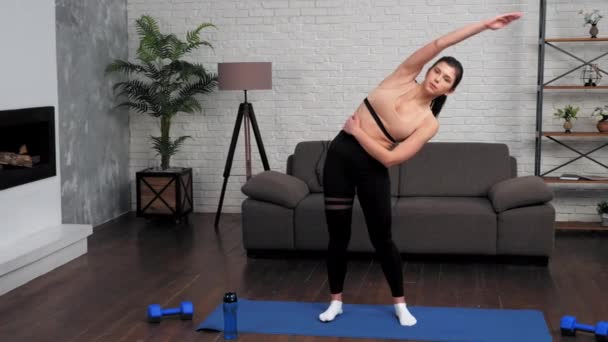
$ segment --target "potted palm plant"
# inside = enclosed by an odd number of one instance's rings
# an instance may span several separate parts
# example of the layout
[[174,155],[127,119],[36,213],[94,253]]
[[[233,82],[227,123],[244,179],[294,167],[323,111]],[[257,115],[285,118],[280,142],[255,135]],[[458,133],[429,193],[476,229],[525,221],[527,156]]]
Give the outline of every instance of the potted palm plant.
[[608,132],[608,105],[606,105],[602,108],[603,107],[596,107],[594,111],[591,113],[592,117],[599,117],[599,120],[597,124],[597,128],[599,132]]
[[580,109],[579,107],[574,107],[571,105],[567,105],[562,109],[558,109],[554,114],[555,118],[558,119],[564,119],[565,121],[563,125],[564,128],[566,133],[571,133],[571,130],[573,126],[572,121],[573,120],[577,118],[577,115]]
[[608,201],[605,200],[600,202],[597,205],[597,211],[600,216],[601,214],[601,220],[602,218],[601,225],[604,226],[608,226]]
[[203,110],[196,95],[211,93],[217,84],[217,75],[206,71],[202,64],[187,62],[181,58],[203,45],[213,48],[211,44],[201,39],[200,34],[203,29],[216,26],[205,22],[186,34],[186,40],[182,41],[175,34],[161,34],[156,20],[149,16],[144,15],[135,21],[139,40],[139,45],[136,55],[137,62],[115,60],[106,67],[106,74],[119,73],[129,76],[128,80],[117,82],[114,87],[117,97],[126,98],[118,107],[126,107],[138,113],[150,115],[160,122],[160,136],[150,136],[153,149],[160,155],[160,166],[146,169],[138,172],[136,177],[137,199],[137,216],[169,215],[178,220],[192,211],[193,207],[192,196],[192,169],[183,167],[171,167],[170,163],[171,157],[177,153],[184,142],[189,136],[171,137],[171,120],[180,113],[192,113]]

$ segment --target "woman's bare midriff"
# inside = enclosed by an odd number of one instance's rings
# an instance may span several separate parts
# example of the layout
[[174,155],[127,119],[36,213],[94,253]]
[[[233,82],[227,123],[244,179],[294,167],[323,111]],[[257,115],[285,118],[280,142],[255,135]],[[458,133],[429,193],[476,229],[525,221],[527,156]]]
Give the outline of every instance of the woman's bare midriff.
[[[367,97],[373,107],[380,118],[384,126],[389,133],[395,140],[400,141],[404,140],[422,124],[425,118],[432,115],[430,108],[426,110],[419,108],[415,108],[408,97],[408,92],[416,85],[412,85],[400,88],[389,89],[378,87],[371,92]],[[373,139],[387,149],[391,149],[393,144],[384,134],[362,101],[354,114],[359,120],[363,131]]]

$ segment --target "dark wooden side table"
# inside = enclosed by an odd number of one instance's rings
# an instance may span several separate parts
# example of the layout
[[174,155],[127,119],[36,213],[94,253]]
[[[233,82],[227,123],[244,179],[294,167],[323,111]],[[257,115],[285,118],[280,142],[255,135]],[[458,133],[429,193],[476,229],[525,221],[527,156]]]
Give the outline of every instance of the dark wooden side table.
[[137,209],[137,216],[149,218],[160,217],[169,217],[174,219],[178,222],[185,218],[188,221],[188,214],[193,211],[193,193],[192,168],[186,168],[174,167],[166,170],[158,168],[151,168],[145,169],[136,173]]

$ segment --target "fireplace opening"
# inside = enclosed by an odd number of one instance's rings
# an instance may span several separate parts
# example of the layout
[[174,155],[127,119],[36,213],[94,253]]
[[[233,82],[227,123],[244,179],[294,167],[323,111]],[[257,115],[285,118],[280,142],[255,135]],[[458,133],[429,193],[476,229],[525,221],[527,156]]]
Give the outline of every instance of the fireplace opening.
[[55,138],[54,107],[38,107],[0,111],[0,190],[38,180],[56,175],[55,154]]

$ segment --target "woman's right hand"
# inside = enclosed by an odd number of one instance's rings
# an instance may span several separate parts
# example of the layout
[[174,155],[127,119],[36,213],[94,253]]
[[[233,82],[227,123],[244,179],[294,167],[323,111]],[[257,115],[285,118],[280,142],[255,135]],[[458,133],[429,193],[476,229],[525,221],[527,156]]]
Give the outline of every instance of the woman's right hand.
[[349,134],[355,136],[360,132],[360,122],[356,115],[353,115],[348,118],[343,127],[343,130]]
[[493,30],[497,30],[506,27],[507,25],[523,16],[523,12],[512,12],[514,13],[509,13],[501,15],[487,21],[486,23],[486,27]]

